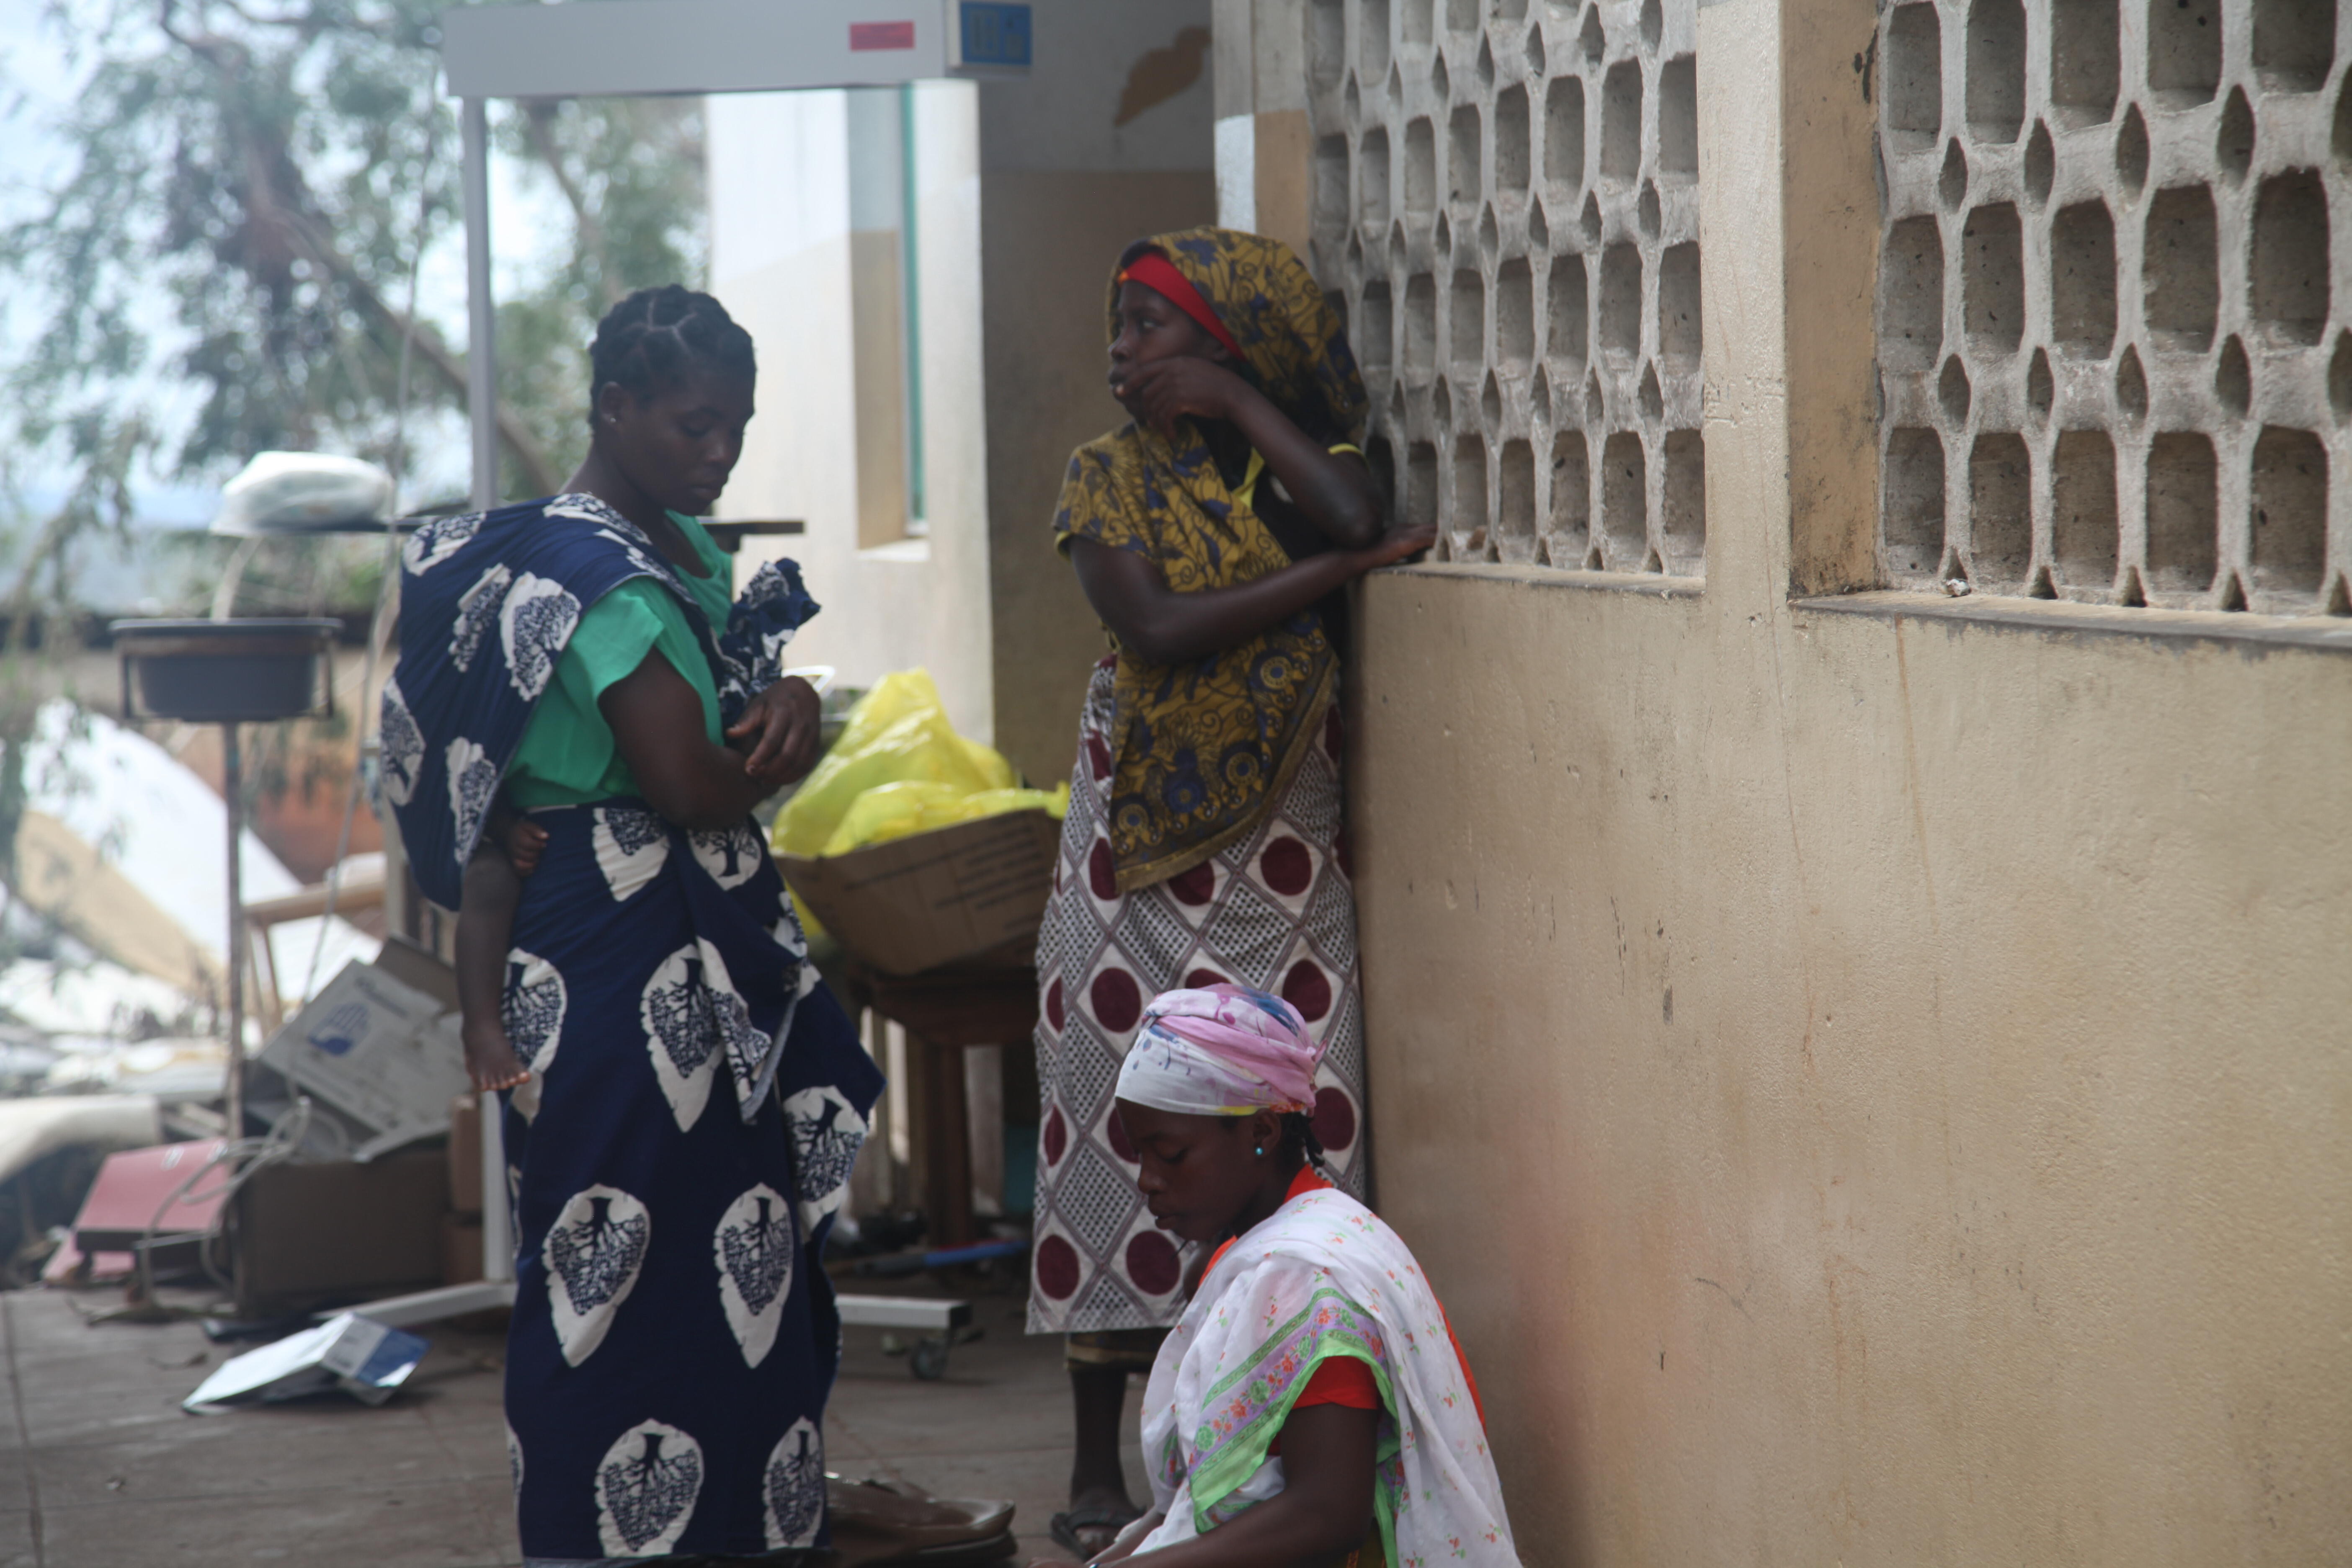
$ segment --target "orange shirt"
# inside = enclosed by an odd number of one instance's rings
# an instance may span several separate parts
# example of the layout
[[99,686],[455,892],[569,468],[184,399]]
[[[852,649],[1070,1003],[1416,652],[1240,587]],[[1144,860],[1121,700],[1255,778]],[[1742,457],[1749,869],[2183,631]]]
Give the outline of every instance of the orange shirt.
[[[1293,1410],[1313,1405],[1332,1404],[1358,1409],[1378,1409],[1381,1404],[1377,1383],[1370,1365],[1354,1356],[1333,1356],[1320,1363],[1294,1403]],[[1309,1164],[1303,1164],[1286,1194],[1286,1201],[1333,1185]],[[1468,1363],[1448,1320],[1447,1331],[1483,1426],[1483,1401]],[[1211,1257],[1209,1267],[1213,1268],[1234,1242],[1229,1238]],[[1279,1436],[1269,1447],[1269,1453],[1280,1453]]]

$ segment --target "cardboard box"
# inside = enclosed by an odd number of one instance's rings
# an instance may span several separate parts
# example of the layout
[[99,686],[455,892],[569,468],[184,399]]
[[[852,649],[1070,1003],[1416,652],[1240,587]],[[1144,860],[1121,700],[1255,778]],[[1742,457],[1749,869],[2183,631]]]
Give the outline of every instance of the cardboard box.
[[483,1279],[483,1224],[480,1215],[445,1215],[443,1232],[444,1254],[442,1282],[449,1287]]
[[457,1013],[460,1007],[454,968],[433,951],[397,931],[387,935],[374,962],[375,967],[404,984],[433,998],[445,1013]]
[[456,1215],[478,1216],[482,1212],[484,1197],[482,1157],[483,1148],[480,1100],[469,1092],[452,1098],[449,1109],[449,1128],[446,1151],[449,1170],[450,1208]]
[[399,1294],[437,1286],[444,1271],[444,1222],[449,1202],[447,1158],[444,1149],[404,1150],[366,1164],[346,1162],[278,1163],[262,1167],[239,1189],[233,1205],[235,1281],[237,1316],[257,1318]]
[[1049,813],[1034,810],[998,815],[824,858],[779,858],[780,869],[793,889],[850,953],[885,973],[912,974],[1035,938],[1051,889],[1061,826]]
[[449,1100],[467,1088],[457,1014],[445,1010],[443,998],[395,976],[390,966],[352,962],[267,1043],[258,1058],[294,1086],[343,1113],[375,1134],[353,1152],[363,1162],[382,1151],[446,1131]]

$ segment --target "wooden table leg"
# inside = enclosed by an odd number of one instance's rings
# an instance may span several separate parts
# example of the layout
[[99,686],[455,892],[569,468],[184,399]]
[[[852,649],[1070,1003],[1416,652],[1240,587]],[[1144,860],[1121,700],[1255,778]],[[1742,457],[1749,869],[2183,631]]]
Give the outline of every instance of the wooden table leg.
[[880,974],[852,960],[843,976],[852,994],[906,1031],[908,1096],[915,1168],[909,1174],[929,1220],[930,1246],[941,1247],[967,1245],[980,1238],[972,1210],[972,1163],[964,1049],[979,1044],[1026,1051],[1037,1020],[1038,996],[1034,969],[1027,963],[986,963],[907,977]]
[[932,1222],[932,1245],[940,1248],[968,1245],[976,1238],[971,1201],[971,1165],[967,1100],[962,1047],[937,1047],[908,1033],[909,1047],[923,1050],[927,1070],[927,1209]]

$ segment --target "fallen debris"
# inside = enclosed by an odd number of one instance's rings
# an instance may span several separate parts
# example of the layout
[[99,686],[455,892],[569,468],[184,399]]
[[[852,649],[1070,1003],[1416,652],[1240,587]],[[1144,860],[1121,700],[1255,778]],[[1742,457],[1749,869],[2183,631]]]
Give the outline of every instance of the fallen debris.
[[[410,1142],[447,1131],[450,1100],[467,1089],[453,980],[440,962],[398,941],[388,941],[376,963],[351,962],[266,1045],[258,1060],[299,1091],[310,1095],[346,1117],[362,1131],[350,1156],[362,1163]],[[268,1100],[266,1086],[256,1093],[257,1107]]]
[[187,1396],[182,1406],[193,1414],[215,1414],[244,1405],[276,1403],[340,1390],[370,1405],[381,1405],[409,1377],[429,1346],[422,1338],[352,1313],[342,1313],[313,1328],[230,1359]]
[[232,1188],[232,1171],[219,1167],[224,1140],[166,1144],[115,1153],[107,1157],[75,1220],[72,1238],[76,1251],[91,1258],[147,1251],[150,1280],[195,1272],[203,1268],[202,1248],[218,1234],[224,1205]]

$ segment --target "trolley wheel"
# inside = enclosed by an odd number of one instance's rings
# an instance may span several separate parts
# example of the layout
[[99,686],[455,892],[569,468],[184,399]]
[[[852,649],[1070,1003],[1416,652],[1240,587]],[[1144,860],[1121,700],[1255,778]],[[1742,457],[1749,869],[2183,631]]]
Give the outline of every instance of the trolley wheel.
[[922,1339],[912,1347],[909,1363],[911,1373],[919,1380],[934,1381],[942,1377],[946,1372],[950,1346],[946,1337]]

